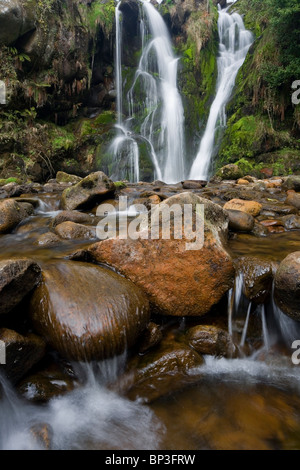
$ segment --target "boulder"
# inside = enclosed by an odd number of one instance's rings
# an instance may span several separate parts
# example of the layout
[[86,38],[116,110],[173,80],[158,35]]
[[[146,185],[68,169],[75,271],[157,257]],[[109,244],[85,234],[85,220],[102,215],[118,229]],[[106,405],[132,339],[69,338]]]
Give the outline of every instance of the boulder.
[[55,229],[56,226],[64,222],[68,221],[81,224],[90,224],[92,221],[92,217],[88,214],[82,213],[84,212],[77,211],[73,210],[75,211],[62,211],[57,214],[51,222],[50,227],[50,229]]
[[274,293],[275,300],[281,311],[290,317],[300,322],[300,251],[289,254],[282,262],[281,262],[275,276]]
[[286,204],[294,207],[299,210],[300,210],[300,193],[298,193],[293,190],[289,190],[288,192],[287,190],[287,197],[285,202]]
[[231,358],[235,351],[235,347],[230,336],[227,331],[223,330],[223,329],[213,325],[198,325],[191,328],[187,331],[186,338],[190,347],[194,349],[200,354],[218,356],[222,356]]
[[238,166],[234,164],[229,164],[225,166],[224,165],[221,169],[220,168],[216,174],[216,177],[220,178],[223,180],[236,180],[240,179],[243,176],[242,172]]
[[82,180],[82,178],[76,175],[69,174],[62,171],[58,171],[56,175],[56,182],[59,183],[64,183],[75,184]]
[[85,240],[96,238],[96,229],[88,227],[84,225],[68,221],[67,221],[60,224],[55,227],[55,232],[60,238],[65,239],[87,239]]
[[9,312],[20,303],[23,298],[37,285],[41,278],[41,269],[35,261],[28,259],[14,259],[12,260],[4,260],[0,261],[0,314],[4,314]]
[[245,212],[237,210],[227,210],[228,215],[229,219],[229,229],[235,232],[250,232],[254,229],[255,220],[253,216]]
[[[228,229],[228,219],[226,214],[220,206],[208,200],[189,192],[179,194],[171,197],[152,209],[149,215],[150,222],[148,227],[148,215],[146,214],[140,225],[142,236],[137,239],[129,238],[125,239],[115,238],[105,240],[94,244],[86,252],[88,259],[98,263],[106,263],[114,268],[141,288],[147,295],[151,303],[158,313],[177,316],[196,316],[206,314],[223,296],[232,286],[235,272],[232,260],[225,247]],[[187,239],[183,236],[181,240],[171,231],[170,239],[163,239],[160,232],[159,239],[153,239],[152,234],[157,225],[154,217],[166,206],[177,204],[181,209],[186,205],[191,205],[194,215],[197,205],[204,207],[204,244],[194,249],[187,249]],[[203,227],[198,227],[198,234],[203,231]],[[187,225],[191,226],[191,222],[186,219]]]
[[33,214],[33,205],[26,203],[19,203],[12,199],[7,199],[0,201],[0,234],[7,233],[13,230],[21,221],[29,216]]
[[43,280],[32,296],[30,304],[30,314],[35,330],[40,333],[53,348],[61,353],[63,357],[72,360],[97,360],[123,353],[125,349],[134,345],[138,337],[142,333],[149,321],[149,304],[143,293],[133,284],[111,270],[80,262],[63,261],[48,263],[43,272]]
[[255,217],[259,215],[262,209],[262,205],[259,203],[255,201],[251,201],[238,199],[233,199],[225,203],[224,208],[226,210],[236,210],[244,212],[251,215]]
[[300,192],[300,175],[291,175],[287,177],[282,185],[282,188],[286,190],[293,190],[297,192]]
[[115,185],[103,172],[99,171],[99,172],[92,173],[76,184],[64,190],[61,199],[61,209],[71,210],[78,209],[94,205],[102,200],[110,197],[115,192]]
[[237,264],[237,272],[241,273],[243,278],[243,292],[246,297],[257,304],[261,304],[264,303],[272,292],[273,272],[272,264],[265,260],[258,258],[249,256],[245,256],[238,259]]
[[300,216],[298,216],[293,214],[291,215],[285,216],[281,219],[284,224],[284,227],[288,230],[300,229]]
[[0,331],[0,340],[4,342],[6,353],[6,364],[1,367],[1,369],[5,375],[12,383],[16,383],[36,364],[44,357],[46,348],[45,342],[39,337],[33,334],[26,336],[21,335],[11,329],[2,328]]
[[33,15],[30,9],[26,9],[21,0],[0,0],[0,44],[8,45],[14,43],[18,38],[31,30],[35,29],[35,20]]

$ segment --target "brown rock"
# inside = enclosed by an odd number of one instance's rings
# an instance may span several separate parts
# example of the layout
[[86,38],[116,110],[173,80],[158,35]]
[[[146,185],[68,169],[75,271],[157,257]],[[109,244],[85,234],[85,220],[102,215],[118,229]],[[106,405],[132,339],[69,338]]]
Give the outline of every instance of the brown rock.
[[141,336],[140,340],[139,351],[140,353],[144,353],[155,346],[160,343],[163,337],[162,332],[159,326],[153,322],[150,322],[147,326],[147,327]]
[[245,296],[250,300],[258,304],[265,302],[267,298],[271,293],[272,290],[273,274],[272,264],[267,261],[254,257],[246,256],[239,259],[237,263],[237,271],[243,274],[243,291]]
[[35,291],[30,303],[30,315],[36,331],[46,338],[50,345],[68,359],[73,360],[96,360],[121,354],[126,348],[134,345],[138,337],[145,328],[149,321],[149,304],[140,289],[127,280],[110,270],[80,262],[62,262],[56,263],[49,263],[43,272],[43,281]]
[[6,357],[6,364],[2,366],[3,373],[12,383],[16,383],[36,364],[44,357],[45,351],[45,343],[43,339],[33,334],[27,336],[23,336],[12,330],[2,328],[0,331],[0,340],[5,343]]
[[43,234],[36,240],[35,244],[41,246],[50,246],[55,245],[61,242],[61,241],[60,237],[55,234],[51,232],[46,232],[48,233]]
[[33,213],[33,205],[26,203],[18,203],[13,199],[6,199],[0,202],[0,233],[7,233],[14,229],[23,219],[27,217]]
[[228,219],[221,207],[192,193],[182,193],[166,200],[153,210],[159,211],[163,205],[180,204],[178,205],[191,204],[195,212],[196,204],[203,204],[205,209],[204,244],[201,249],[193,250],[186,250],[186,239],[164,239],[152,240],[150,231],[145,230],[145,234],[149,239],[140,238],[137,240],[113,238],[92,245],[86,252],[92,261],[106,263],[115,268],[142,289],[159,312],[167,315],[182,316],[204,315],[216,304],[231,287],[233,283],[234,273],[233,263],[222,242],[227,235]]
[[250,184],[248,180],[246,179],[241,178],[237,180],[237,184],[240,185],[248,185]]
[[236,210],[227,210],[227,211],[229,218],[229,229],[233,231],[240,232],[249,232],[253,230],[255,222],[255,220],[253,216],[244,212]]
[[66,183],[75,184],[82,180],[82,178],[76,175],[69,174],[62,171],[58,171],[56,175],[56,182],[59,183]]
[[282,262],[281,262],[275,276],[275,282],[274,295],[276,303],[285,314],[298,321],[300,321],[300,251],[289,254]]
[[41,269],[37,263],[28,259],[17,259],[13,260],[6,260],[0,261],[0,314],[7,313],[20,303],[23,298],[37,285],[41,278]]
[[53,229],[58,225],[64,222],[68,221],[81,224],[88,224],[92,222],[92,218],[90,215],[77,211],[73,210],[75,211],[62,211],[51,221],[50,228]]
[[284,226],[287,230],[300,229],[300,216],[298,216],[293,214],[291,215],[285,216],[281,219],[284,224]]
[[300,193],[296,193],[294,190],[291,190],[287,191],[287,197],[285,203],[294,207],[299,210],[300,208]]
[[251,215],[255,218],[260,213],[262,209],[262,205],[259,203],[255,201],[249,201],[238,199],[232,199],[225,204],[224,207],[225,210],[238,210],[246,213]]
[[63,239],[87,239],[85,240],[96,238],[96,229],[88,227],[87,226],[68,221],[67,221],[60,224],[55,227],[55,231],[56,235],[57,235]]
[[210,325],[198,325],[189,329],[186,336],[188,344],[200,354],[218,356],[232,357],[235,351],[235,347],[229,334],[224,330],[216,326]]
[[206,181],[188,180],[187,180],[182,182],[182,188],[185,189],[202,189],[202,187],[206,186],[207,182]]
[[115,190],[115,185],[103,172],[99,171],[99,172],[92,173],[76,184],[64,190],[61,199],[61,209],[72,210],[94,205],[102,200],[111,196]]
[[50,450],[52,445],[53,434],[53,430],[49,424],[45,423],[39,423],[41,424],[36,424],[30,428],[30,431],[34,438],[39,448],[41,448],[45,450]]

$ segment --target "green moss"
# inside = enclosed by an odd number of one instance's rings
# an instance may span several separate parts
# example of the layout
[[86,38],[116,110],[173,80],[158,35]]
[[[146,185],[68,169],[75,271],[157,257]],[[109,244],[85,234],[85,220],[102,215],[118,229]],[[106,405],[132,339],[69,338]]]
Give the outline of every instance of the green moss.
[[3,186],[10,183],[14,183],[21,184],[22,181],[19,179],[15,177],[9,177],[11,178],[4,179],[0,179],[0,186]]

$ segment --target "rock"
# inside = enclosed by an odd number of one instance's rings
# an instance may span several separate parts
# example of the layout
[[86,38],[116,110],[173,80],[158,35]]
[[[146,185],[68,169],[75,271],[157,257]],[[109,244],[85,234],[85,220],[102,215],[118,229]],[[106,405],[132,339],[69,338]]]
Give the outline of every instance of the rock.
[[253,216],[249,214],[242,211],[234,210],[227,210],[227,211],[229,218],[229,229],[233,231],[240,232],[249,232],[253,230],[255,222],[255,220]]
[[194,349],[200,354],[218,356],[222,356],[231,358],[235,352],[235,347],[230,336],[228,332],[216,326],[210,325],[198,325],[191,328],[187,331],[186,338],[190,347]]
[[85,240],[96,238],[96,229],[92,228],[73,222],[68,221],[60,224],[55,227],[55,231],[56,235],[57,235],[63,239],[69,239],[67,240],[76,239],[87,239]]
[[23,336],[12,330],[4,328],[0,329],[0,330],[0,340],[5,343],[6,355],[6,363],[1,369],[5,375],[12,383],[16,383],[36,364],[45,356],[45,343],[43,339],[33,334],[27,336]]
[[186,180],[182,182],[182,188],[185,189],[202,189],[205,185],[206,187],[207,182],[206,181],[190,180]]
[[217,171],[216,176],[222,179],[223,180],[236,180],[241,179],[243,175],[242,172],[238,166],[234,164],[228,164]]
[[35,30],[35,19],[31,13],[30,15],[30,9],[25,9],[21,1],[17,0],[0,0],[0,43],[5,45],[9,45],[15,42],[18,38],[31,30]]
[[4,314],[9,312],[20,303],[23,298],[37,285],[41,278],[41,269],[37,263],[32,260],[26,259],[17,259],[13,260],[4,260],[0,261],[0,314]]
[[277,304],[282,311],[284,313],[295,320],[300,321],[300,251],[289,254],[282,262],[281,262],[275,276],[275,280],[274,297]]
[[160,343],[163,337],[162,332],[159,326],[153,322],[150,322],[142,335],[141,335],[139,347],[139,351],[140,353],[144,353],[155,346]]
[[92,217],[88,214],[87,214],[77,211],[73,210],[75,211],[62,211],[54,217],[55,218],[51,221],[50,228],[53,229],[58,225],[64,222],[68,221],[81,224],[90,224],[92,221]]
[[257,304],[261,304],[265,302],[271,293],[273,280],[273,271],[272,264],[267,261],[255,257],[245,256],[238,259],[237,264],[237,272],[241,273],[243,277],[243,292],[246,297]]
[[237,180],[237,184],[240,185],[248,185],[250,184],[248,180],[246,179],[241,178]]
[[281,220],[271,219],[268,219],[264,220],[260,220],[260,224],[261,224],[266,227],[270,227],[279,226],[283,227],[284,225],[284,224]]
[[34,424],[30,429],[30,431],[39,448],[41,448],[45,450],[50,450],[52,445],[53,434],[53,430],[51,426],[49,424],[45,423]]
[[140,399],[148,403],[152,402],[158,398],[178,390],[195,381],[195,378],[188,373],[194,368],[201,366],[204,362],[202,357],[194,350],[180,342],[170,342],[165,340],[158,348],[143,356],[135,357],[128,365],[128,372],[121,381],[123,389],[128,397],[133,400]]
[[24,219],[29,216],[33,213],[33,205],[26,203],[18,203],[12,199],[7,199],[0,201],[0,233],[7,233],[11,231]]
[[52,246],[61,243],[61,241],[60,237],[55,234],[51,232],[48,232],[43,234],[36,240],[35,244],[41,246]]
[[288,230],[300,229],[300,216],[298,216],[293,214],[291,215],[285,216],[281,219],[283,223],[285,228]]
[[72,210],[94,205],[102,200],[111,196],[115,190],[115,185],[103,172],[99,171],[99,172],[92,173],[76,184],[64,190],[61,199],[61,209]]
[[252,231],[252,234],[257,237],[263,237],[267,236],[269,232],[267,228],[260,224],[259,222],[255,221],[254,227]]
[[294,207],[299,210],[300,208],[300,194],[295,192],[294,190],[289,190],[287,193],[287,197],[285,202],[286,204]]
[[176,205],[182,208],[190,203],[195,213],[196,204],[204,205],[204,245],[198,249],[187,249],[185,238],[175,239],[173,230],[170,239],[151,239],[151,234],[156,225],[150,222],[149,231],[147,227],[148,215],[145,216],[140,226],[145,237],[134,240],[130,238],[126,239],[112,238],[93,244],[87,251],[87,255],[92,261],[109,264],[141,288],[147,295],[150,301],[159,313],[168,315],[181,316],[193,316],[204,315],[214,306],[233,285],[234,269],[232,261],[224,246],[223,241],[227,239],[228,219],[226,214],[221,207],[188,191],[171,197],[152,209],[149,218],[153,220],[153,215],[158,214],[162,207]]
[[295,214],[297,213],[297,209],[293,206],[277,201],[276,203],[262,203],[263,209],[265,211],[275,212],[276,216],[280,215],[287,216],[285,215]]
[[62,171],[58,171],[56,175],[56,182],[59,183],[64,183],[75,184],[81,181],[82,179],[81,177],[74,175],[69,174]]
[[286,190],[293,190],[297,192],[300,192],[300,175],[291,175],[287,177],[282,185],[282,188]]
[[260,213],[262,209],[262,205],[259,203],[255,201],[250,201],[238,199],[233,199],[227,202],[226,202],[223,208],[226,210],[236,210],[244,212],[251,215],[255,218]]
[[43,272],[43,281],[35,291],[30,304],[30,314],[35,330],[45,337],[48,343],[64,357],[71,360],[97,360],[123,353],[126,348],[132,347],[149,322],[149,307],[148,302],[140,289],[127,280],[110,270],[80,262],[62,262],[56,263],[49,263]]

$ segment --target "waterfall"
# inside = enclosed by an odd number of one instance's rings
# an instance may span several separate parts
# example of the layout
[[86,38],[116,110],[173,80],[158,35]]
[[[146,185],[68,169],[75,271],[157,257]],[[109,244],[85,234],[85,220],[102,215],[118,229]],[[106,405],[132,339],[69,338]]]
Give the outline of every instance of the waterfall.
[[218,31],[220,43],[219,44],[219,56],[217,61],[218,67],[218,76],[216,88],[216,95],[211,107],[205,131],[201,141],[199,150],[193,163],[190,174],[190,179],[207,179],[209,174],[211,160],[214,155],[215,147],[215,140],[216,132],[219,127],[224,128],[226,125],[226,105],[231,97],[237,75],[240,68],[244,62],[248,51],[253,41],[253,37],[251,32],[246,30],[241,16],[237,13],[228,14],[228,9],[221,10],[219,5]]
[[184,153],[184,111],[180,95],[177,86],[177,70],[178,60],[173,53],[170,35],[161,15],[151,3],[141,0],[143,16],[140,23],[142,54],[131,86],[127,94],[128,116],[124,123],[122,113],[122,98],[123,94],[122,85],[121,60],[122,36],[119,7],[120,1],[116,8],[116,72],[117,106],[118,119],[117,124],[119,134],[114,140],[110,149],[113,154],[117,177],[125,177],[119,171],[119,163],[126,158],[130,172],[129,178],[133,181],[138,181],[140,175],[139,166],[140,162],[139,143],[145,143],[155,172],[155,177],[169,183],[175,183],[183,179],[185,175]]

